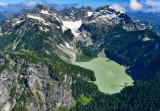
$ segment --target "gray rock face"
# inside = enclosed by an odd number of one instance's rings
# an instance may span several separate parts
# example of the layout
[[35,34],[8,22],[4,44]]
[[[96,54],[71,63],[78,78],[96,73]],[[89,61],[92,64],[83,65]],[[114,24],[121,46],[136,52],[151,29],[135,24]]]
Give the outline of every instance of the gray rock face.
[[92,12],[93,14],[93,9],[92,11],[91,7],[87,6],[89,7],[84,7],[84,6],[80,8],[70,7],[71,8],[66,8],[63,10],[59,12],[62,18],[62,19],[66,21],[66,20],[71,21],[81,20],[84,21],[90,16],[91,16]]
[[20,108],[23,110],[27,109],[29,111],[49,111],[49,110],[53,111],[58,109],[62,107],[70,108],[72,103],[72,99],[70,87],[71,78],[66,75],[65,77],[64,75],[64,80],[58,81],[50,77],[50,71],[48,67],[48,66],[41,62],[34,64],[29,63],[31,64],[24,65],[27,61],[23,59],[9,59],[10,63],[9,64],[8,69],[4,69],[0,74],[0,110],[8,111],[12,110],[16,111],[16,109]]
[[110,6],[106,5],[108,6],[100,7],[96,10],[93,13],[86,21],[85,24],[94,24],[101,27],[103,26],[104,27],[113,27],[115,26],[122,25],[124,30],[130,31],[143,30],[151,28],[148,24],[145,24],[139,21],[133,21],[127,14],[117,11],[113,9]]
[[4,59],[0,59],[0,66],[4,65],[5,63],[4,64]]

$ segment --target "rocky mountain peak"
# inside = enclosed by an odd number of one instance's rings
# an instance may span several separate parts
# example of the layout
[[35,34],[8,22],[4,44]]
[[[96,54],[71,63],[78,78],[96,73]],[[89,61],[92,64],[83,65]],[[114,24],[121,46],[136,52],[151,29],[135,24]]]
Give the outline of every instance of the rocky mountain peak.
[[35,11],[48,10],[48,7],[40,4],[36,5],[33,9]]
[[[109,5],[105,5],[107,6],[98,7],[95,11],[97,12],[101,10],[107,10],[111,9]],[[114,9],[111,10],[116,11]]]
[[49,9],[53,12],[57,13],[58,11],[53,7],[52,7]]
[[96,9],[93,13],[88,19],[86,22],[87,24],[90,23],[94,23],[101,27],[103,26],[104,27],[109,26],[113,27],[114,26],[121,25],[124,29],[128,31],[143,30],[147,28],[149,28],[149,26],[145,24],[138,22],[133,21],[127,14],[123,13],[120,12],[115,10],[116,9],[112,9],[109,5],[105,5],[107,6],[100,7]]
[[96,9],[93,15],[93,16],[100,17],[98,16],[103,16],[103,19],[105,17],[109,19],[113,19],[118,17],[123,18],[128,17],[126,18],[130,18],[125,14],[120,12],[115,10],[116,9],[112,9],[109,5],[105,5],[107,6],[100,7]]
[[91,8],[92,7],[87,6],[89,7],[82,6],[81,8],[72,7],[68,8],[66,8],[63,10],[61,12],[62,15],[70,19],[71,20],[75,20],[73,21],[80,20],[84,20],[90,16],[91,16],[93,12]]
[[88,11],[92,11],[92,8],[89,6],[83,6],[79,9],[81,10]]
[[[111,6],[105,5],[107,6],[100,7],[95,10],[91,16],[90,16],[88,21],[90,22],[88,23],[96,23],[100,24],[98,23],[102,24],[115,25],[119,23],[120,21],[125,19],[124,16],[125,14],[119,12],[111,8],[109,7]],[[124,14],[123,15],[123,16],[120,15]],[[127,18],[127,15],[126,16]]]

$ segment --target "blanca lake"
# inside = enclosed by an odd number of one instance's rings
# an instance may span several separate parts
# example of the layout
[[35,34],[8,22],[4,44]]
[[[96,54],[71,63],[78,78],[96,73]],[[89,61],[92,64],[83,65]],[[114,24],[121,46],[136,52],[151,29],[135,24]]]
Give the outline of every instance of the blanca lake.
[[109,58],[95,58],[88,62],[77,62],[74,64],[91,70],[94,71],[96,77],[96,81],[94,83],[98,85],[99,90],[105,93],[112,94],[118,93],[125,87],[129,85],[133,85],[133,81],[131,77],[125,73],[125,70],[126,68],[113,61],[108,59]]

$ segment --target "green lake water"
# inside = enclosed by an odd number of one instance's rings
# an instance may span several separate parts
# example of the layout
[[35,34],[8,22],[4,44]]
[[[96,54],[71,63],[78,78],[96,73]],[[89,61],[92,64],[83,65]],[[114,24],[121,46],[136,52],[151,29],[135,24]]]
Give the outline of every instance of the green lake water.
[[96,58],[88,62],[77,62],[74,64],[91,70],[94,71],[96,77],[96,81],[93,83],[97,84],[98,87],[101,92],[112,94],[118,93],[127,85],[133,85],[133,81],[131,77],[125,73],[125,67],[122,66],[117,63],[106,58]]

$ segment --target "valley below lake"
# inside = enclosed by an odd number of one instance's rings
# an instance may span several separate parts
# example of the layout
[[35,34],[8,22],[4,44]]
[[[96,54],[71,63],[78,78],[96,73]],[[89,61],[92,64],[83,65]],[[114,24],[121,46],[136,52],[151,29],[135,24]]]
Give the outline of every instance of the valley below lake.
[[125,73],[125,70],[126,68],[113,61],[108,59],[109,58],[95,58],[88,62],[77,62],[74,64],[90,70],[94,71],[96,79],[96,81],[94,82],[98,87],[100,91],[106,93],[110,94],[114,94],[118,93],[125,87],[131,85],[133,85],[133,81],[134,82],[130,76]]

